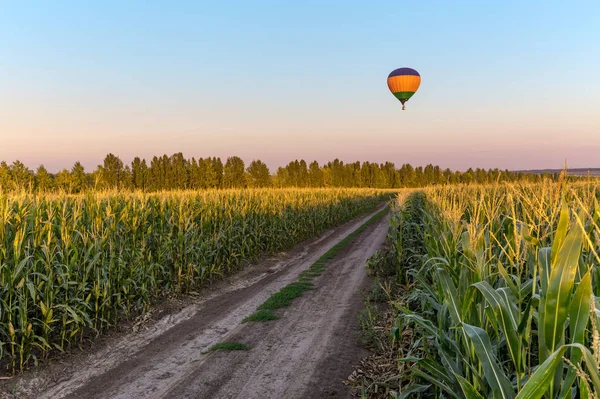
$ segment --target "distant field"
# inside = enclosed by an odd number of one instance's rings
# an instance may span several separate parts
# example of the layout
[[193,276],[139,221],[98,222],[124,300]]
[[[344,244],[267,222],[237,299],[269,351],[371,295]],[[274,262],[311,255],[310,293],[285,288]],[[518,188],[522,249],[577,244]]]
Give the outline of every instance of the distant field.
[[[596,176],[600,176],[600,168],[575,168],[573,169],[568,169],[568,175],[573,176],[589,176],[587,175]],[[548,173],[552,174],[556,173],[560,173],[563,169],[542,169],[538,170],[521,170],[515,172],[526,173],[539,174]]]

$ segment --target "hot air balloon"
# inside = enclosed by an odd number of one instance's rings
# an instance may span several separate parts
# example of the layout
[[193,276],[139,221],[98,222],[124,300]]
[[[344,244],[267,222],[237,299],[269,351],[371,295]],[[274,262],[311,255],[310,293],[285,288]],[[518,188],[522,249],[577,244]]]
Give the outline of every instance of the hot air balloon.
[[405,102],[409,100],[418,89],[421,81],[420,75],[415,69],[405,67],[394,70],[390,73],[387,80],[388,87],[392,93],[403,105],[402,109],[405,110]]

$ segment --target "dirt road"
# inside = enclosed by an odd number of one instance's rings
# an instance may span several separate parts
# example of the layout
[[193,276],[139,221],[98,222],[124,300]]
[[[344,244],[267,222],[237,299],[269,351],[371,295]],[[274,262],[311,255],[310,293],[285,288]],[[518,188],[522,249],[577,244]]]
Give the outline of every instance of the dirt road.
[[[286,254],[267,260],[216,286],[203,298],[175,313],[164,317],[143,331],[122,336],[92,353],[80,357],[67,366],[53,365],[33,375],[25,375],[12,385],[13,394],[6,397],[35,398],[301,398],[349,397],[349,393],[342,382],[352,371],[352,363],[364,355],[364,350],[356,344],[357,315],[362,306],[362,291],[370,285],[365,273],[365,261],[383,244],[387,231],[387,217],[369,227],[329,264],[325,273],[314,280],[314,288],[295,300],[289,308],[277,311],[282,319],[261,323],[240,323],[242,318],[250,314],[268,297],[296,278],[330,248],[368,219],[369,215],[330,231]],[[220,352],[206,352],[211,345],[224,341],[239,341],[252,347],[250,351]]]

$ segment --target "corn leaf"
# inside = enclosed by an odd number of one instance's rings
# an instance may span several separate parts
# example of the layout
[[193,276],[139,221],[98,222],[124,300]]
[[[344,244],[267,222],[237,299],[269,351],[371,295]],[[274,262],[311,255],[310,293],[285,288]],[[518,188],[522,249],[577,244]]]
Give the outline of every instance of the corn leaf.
[[515,394],[514,389],[508,378],[500,367],[493,352],[490,340],[488,335],[483,329],[467,324],[463,323],[462,327],[473,344],[475,351],[483,367],[485,378],[494,393],[495,397],[506,399],[514,398]]

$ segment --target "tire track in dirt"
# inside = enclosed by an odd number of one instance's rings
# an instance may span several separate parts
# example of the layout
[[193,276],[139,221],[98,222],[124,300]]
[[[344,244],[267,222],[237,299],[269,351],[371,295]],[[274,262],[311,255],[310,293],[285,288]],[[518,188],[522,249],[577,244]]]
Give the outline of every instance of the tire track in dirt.
[[349,392],[341,382],[351,373],[353,363],[367,353],[356,344],[354,335],[358,313],[362,306],[362,291],[369,286],[365,271],[365,262],[384,242],[387,232],[387,218],[365,231],[342,253],[331,262],[325,274],[315,281],[315,288],[296,300],[288,310],[282,313],[282,318],[274,322],[252,324],[232,335],[231,339],[251,345],[253,350],[245,352],[216,353],[210,361],[205,363],[171,389],[164,397],[169,398],[301,398],[349,397]]
[[[329,342],[334,325],[340,325],[340,317],[348,306],[347,301],[353,294],[360,298],[358,291],[364,279],[364,263],[386,236],[386,222],[376,223],[357,237],[350,253],[340,254],[330,265],[326,273],[315,280],[315,290],[296,300],[288,312],[300,312],[300,316],[290,325],[287,311],[282,320],[269,323],[240,324],[242,318],[253,312],[266,298],[296,278],[330,248],[370,218],[374,213],[328,231],[319,238],[302,244],[286,255],[264,261],[217,285],[206,298],[186,307],[178,313],[166,316],[143,332],[123,336],[96,351],[77,358],[70,366],[58,371],[61,365],[53,365],[43,370],[21,376],[13,384],[15,393],[1,396],[24,398],[131,398],[194,397],[199,398],[236,397],[222,390],[224,396],[213,396],[210,383],[202,384],[210,390],[186,391],[188,387],[197,386],[189,380],[210,381],[210,373],[234,382],[238,381],[243,362],[220,369],[215,366],[224,355],[243,356],[255,356],[265,364],[269,364],[269,347],[279,353],[290,344],[295,346],[294,359],[305,359],[304,374],[312,370],[311,363],[323,361],[313,349],[309,358],[302,354],[307,348],[325,348],[323,342]],[[258,340],[262,343],[245,353],[204,353],[214,343],[239,335]],[[295,330],[307,330],[303,323],[311,321],[303,312],[315,313],[320,321],[325,317],[334,317],[335,324],[325,323],[320,336],[292,343],[286,341],[288,337],[301,338]],[[329,290],[343,294],[336,299],[325,293]],[[372,235],[378,237],[368,239],[369,245],[358,243]],[[342,322],[355,325],[356,317]],[[306,387],[296,384],[293,389],[297,392]],[[280,331],[281,336],[272,336],[273,331]],[[211,370],[205,377],[200,370]],[[279,397],[263,393],[260,397]],[[235,390],[236,384],[226,388]],[[242,386],[243,390],[255,388]],[[341,267],[342,273],[334,273]],[[230,356],[226,363],[234,359]],[[220,395],[220,389],[214,393]]]

